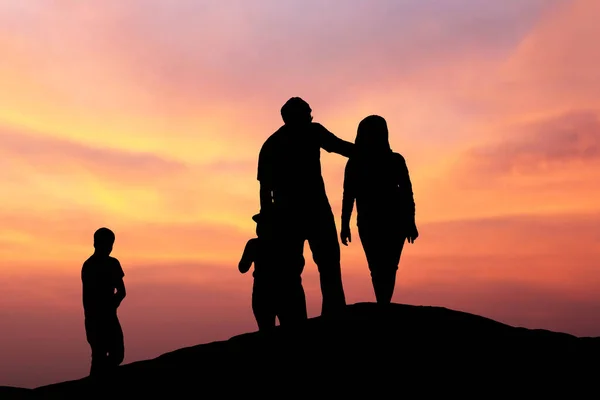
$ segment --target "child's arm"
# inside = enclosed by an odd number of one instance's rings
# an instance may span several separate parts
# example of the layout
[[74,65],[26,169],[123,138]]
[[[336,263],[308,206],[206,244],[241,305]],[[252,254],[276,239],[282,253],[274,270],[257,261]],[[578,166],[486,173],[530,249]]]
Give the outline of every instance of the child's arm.
[[243,252],[241,259],[239,263],[238,268],[241,273],[245,273],[248,272],[251,266],[255,259],[256,251],[256,247],[258,243],[256,237],[248,241]]
[[116,264],[116,268],[117,278],[115,283],[116,293],[114,294],[115,308],[118,308],[123,300],[126,296],[126,291],[124,282],[123,277],[124,277],[124,273],[120,264],[118,260],[115,260]]
[[342,208],[341,227],[340,238],[343,244],[347,246],[347,242],[351,242],[350,223],[351,216],[353,209],[356,196],[355,188],[356,182],[355,183],[356,178],[354,170],[354,163],[352,159],[349,159],[346,165],[344,176],[343,191]]

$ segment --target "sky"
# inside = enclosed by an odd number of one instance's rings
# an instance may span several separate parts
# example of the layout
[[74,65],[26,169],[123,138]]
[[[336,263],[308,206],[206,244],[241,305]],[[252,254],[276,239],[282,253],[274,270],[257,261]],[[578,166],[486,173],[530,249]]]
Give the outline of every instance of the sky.
[[[419,239],[404,248],[393,301],[406,304],[440,306],[482,315],[512,325],[561,331],[580,336],[600,336],[600,80],[600,26],[596,22],[600,7],[598,0],[376,0],[287,0],[178,0],[109,0],[95,2],[0,0],[0,316],[0,385],[31,387],[84,377],[89,371],[90,352],[84,333],[80,275],[81,265],[92,252],[92,232],[104,225],[117,233],[114,252],[124,268],[128,295],[118,311],[125,335],[126,363],[151,358],[178,348],[214,341],[257,330],[250,306],[252,277],[236,270],[245,242],[254,236],[253,216],[259,209],[259,185],[256,179],[257,154],[263,142],[282,124],[279,109],[288,98],[299,95],[310,103],[315,119],[343,139],[353,142],[360,119],[376,113],[388,120],[391,147],[405,157],[413,183]],[[375,301],[368,270],[352,216],[353,242],[342,248],[343,279],[348,303]],[[323,177],[338,227],[345,159],[322,150]],[[310,317],[319,315],[321,299],[316,268],[305,245],[307,263],[303,277]]]

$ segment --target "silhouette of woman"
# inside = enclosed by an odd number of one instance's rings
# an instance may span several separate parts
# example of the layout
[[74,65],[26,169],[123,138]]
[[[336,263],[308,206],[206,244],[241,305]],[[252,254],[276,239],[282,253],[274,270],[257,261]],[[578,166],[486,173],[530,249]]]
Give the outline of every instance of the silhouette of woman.
[[370,271],[377,303],[386,304],[391,302],[394,290],[397,270],[405,240],[412,244],[418,236],[415,220],[415,206],[409,173],[404,157],[392,151],[389,144],[387,123],[381,116],[371,115],[361,121],[357,130],[355,155],[348,160],[345,170],[342,206],[342,225],[340,236],[342,242],[346,247],[351,240],[350,221],[355,199],[357,208],[357,226]]

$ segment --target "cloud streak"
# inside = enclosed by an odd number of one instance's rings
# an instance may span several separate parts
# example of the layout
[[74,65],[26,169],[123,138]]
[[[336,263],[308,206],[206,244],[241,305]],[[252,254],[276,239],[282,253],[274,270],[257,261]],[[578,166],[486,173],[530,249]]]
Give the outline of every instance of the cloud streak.
[[479,175],[484,179],[489,179],[495,176],[505,177],[512,175],[546,175],[560,172],[565,169],[572,173],[574,168],[578,170],[582,168],[600,170],[600,121],[596,112],[583,110],[569,113],[545,120],[539,121],[522,126],[510,135],[506,140],[472,149],[464,156],[465,172]]
[[61,174],[70,174],[80,172],[86,172],[102,180],[111,181],[129,185],[156,180],[183,173],[188,170],[185,164],[180,162],[163,158],[154,154],[139,152],[114,150],[114,149],[92,147],[69,140],[36,135],[4,128],[0,130],[0,140],[2,144],[0,151],[3,158],[8,158],[17,163],[22,167],[31,167],[36,173]]

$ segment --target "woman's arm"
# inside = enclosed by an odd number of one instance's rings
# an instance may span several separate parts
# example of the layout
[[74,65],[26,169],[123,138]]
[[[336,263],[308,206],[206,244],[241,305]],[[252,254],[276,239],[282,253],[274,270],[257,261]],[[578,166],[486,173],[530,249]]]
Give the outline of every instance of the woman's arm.
[[405,159],[399,153],[397,158],[398,168],[398,184],[403,197],[400,205],[403,209],[403,213],[406,217],[406,220],[409,225],[408,228],[407,238],[409,243],[413,243],[418,238],[419,234],[416,226],[415,215],[415,205],[413,189],[408,168]]
[[415,219],[415,205],[413,189],[408,168],[405,160],[403,156],[397,153],[396,162],[396,166],[398,181],[398,185],[403,196],[401,200],[401,207],[403,207],[403,211],[410,221]]
[[347,163],[345,168],[343,188],[342,211],[342,227],[349,227],[350,223],[351,215],[353,211],[356,194],[356,174],[354,170],[354,161],[350,158]]

